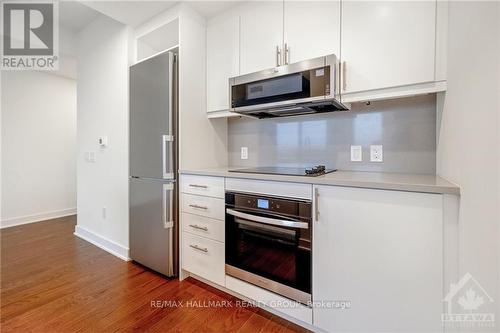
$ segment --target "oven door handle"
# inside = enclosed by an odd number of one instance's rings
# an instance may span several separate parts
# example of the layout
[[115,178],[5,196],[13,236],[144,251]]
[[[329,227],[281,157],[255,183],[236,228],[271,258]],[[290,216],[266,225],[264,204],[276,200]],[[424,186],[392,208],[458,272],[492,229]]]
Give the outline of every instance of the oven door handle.
[[226,208],[226,213],[233,216],[252,221],[266,224],[287,227],[305,229],[309,229],[309,224],[305,222],[299,222],[270,218],[258,216],[241,212],[228,208]]

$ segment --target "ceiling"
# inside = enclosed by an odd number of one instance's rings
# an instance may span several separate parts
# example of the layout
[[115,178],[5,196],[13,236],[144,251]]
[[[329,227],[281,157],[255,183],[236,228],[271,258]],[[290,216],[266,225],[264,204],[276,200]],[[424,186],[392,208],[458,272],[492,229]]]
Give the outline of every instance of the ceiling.
[[[120,22],[131,26],[136,27],[164,11],[182,2],[183,1],[170,1],[166,0],[148,1],[129,1],[125,0],[105,1],[94,1],[80,0],[80,2],[91,8],[108,16]],[[205,17],[211,17],[235,5],[239,1],[186,1],[191,7]]]
[[178,3],[177,1],[80,1],[85,5],[98,11],[122,23],[135,27],[146,21],[156,15],[172,7]]
[[60,1],[59,4],[59,21],[61,26],[75,33],[81,30],[91,22],[101,15],[100,13],[76,1]]
[[241,4],[241,0],[239,1],[188,1],[187,3],[199,13],[205,17],[209,18],[218,14],[234,6],[240,2]]

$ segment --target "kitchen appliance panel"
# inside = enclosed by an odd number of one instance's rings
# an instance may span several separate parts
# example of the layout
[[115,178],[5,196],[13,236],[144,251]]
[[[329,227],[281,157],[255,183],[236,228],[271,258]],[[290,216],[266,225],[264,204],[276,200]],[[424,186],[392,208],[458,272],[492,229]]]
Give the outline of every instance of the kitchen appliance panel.
[[338,60],[334,54],[287,65],[273,68],[229,79],[231,111],[252,117],[261,118],[280,117],[313,113],[347,110],[348,108],[340,102],[340,95],[338,91]]
[[312,214],[311,209],[312,205],[310,201],[288,199],[284,198],[226,192],[226,274],[249,282],[305,304],[311,300],[311,269],[312,261],[311,242]]
[[175,139],[177,127],[177,56],[174,52],[168,51],[130,66],[129,135],[130,139],[129,152],[130,175],[129,182],[129,243],[131,259],[167,276],[176,276],[178,269],[178,190],[176,185],[177,165],[177,143]]
[[174,179],[174,163],[173,158],[175,149],[173,133],[174,129],[174,100],[173,96],[174,88],[173,76],[174,72],[173,64],[174,56],[170,51],[134,65],[130,67],[130,176],[163,179]]
[[132,259],[146,266],[167,276],[174,276],[174,235],[175,205],[175,183],[158,180],[148,179],[130,178],[130,192],[129,197],[130,207],[129,211],[130,255]]

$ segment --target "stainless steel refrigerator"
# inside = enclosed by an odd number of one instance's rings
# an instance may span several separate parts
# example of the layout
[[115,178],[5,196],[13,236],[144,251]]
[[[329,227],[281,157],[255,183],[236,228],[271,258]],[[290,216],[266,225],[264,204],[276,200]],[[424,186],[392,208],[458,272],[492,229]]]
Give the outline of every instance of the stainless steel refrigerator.
[[166,52],[131,66],[129,76],[130,95],[129,116],[129,135],[130,139],[129,152],[130,177],[129,182],[129,242],[131,259],[166,276],[175,276],[177,271],[177,231],[178,227],[177,204],[177,134],[177,56],[174,52]]

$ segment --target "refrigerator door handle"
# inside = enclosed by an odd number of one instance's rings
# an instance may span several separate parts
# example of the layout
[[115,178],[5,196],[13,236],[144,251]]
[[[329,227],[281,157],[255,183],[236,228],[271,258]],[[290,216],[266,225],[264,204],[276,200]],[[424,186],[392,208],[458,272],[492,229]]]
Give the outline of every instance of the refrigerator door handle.
[[[174,119],[173,115],[175,106],[174,101],[173,95],[174,89],[174,79],[173,75],[174,69],[174,55],[172,52],[168,52],[168,63],[169,67],[168,76],[168,98],[169,102],[168,123],[168,135],[163,135],[163,179],[174,179],[174,152],[173,154],[174,146],[173,125]],[[168,155],[167,152],[167,146],[170,147]]]
[[169,243],[168,258],[168,262],[166,276],[173,276],[173,231],[174,223],[172,218],[174,214],[173,211],[173,201],[174,187],[174,183],[167,183],[163,185],[163,227],[168,230]]
[[162,154],[163,154],[162,158],[163,166],[162,164],[163,175],[163,179],[174,179],[173,168],[173,161],[172,154],[167,154],[167,148],[170,144],[171,147],[174,140],[174,136],[172,135],[163,135],[162,138]]
[[162,199],[163,203],[163,226],[166,230],[167,229],[173,228],[174,225],[172,217],[173,215],[173,196],[174,184],[172,183],[166,183],[168,184],[163,184],[163,195]]
[[175,104],[174,106],[173,93],[173,82],[174,60],[174,55],[172,52],[168,52],[168,61],[169,65],[168,78],[168,88],[169,86],[168,93],[169,101],[170,105],[169,106],[170,110],[169,115],[169,121],[168,128],[170,136],[173,132],[173,115]]

